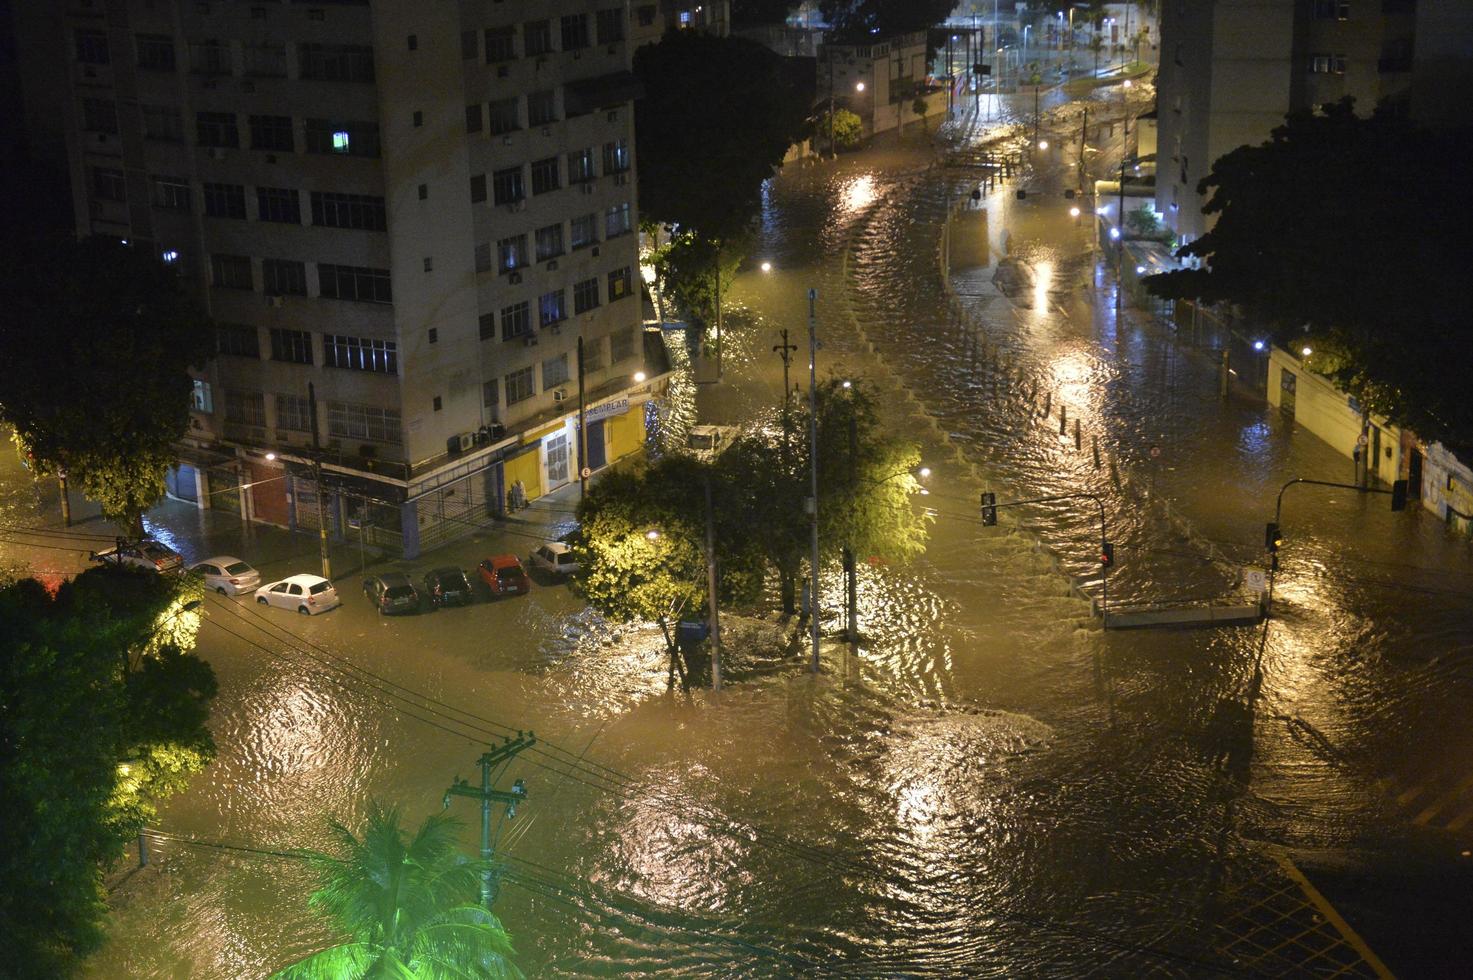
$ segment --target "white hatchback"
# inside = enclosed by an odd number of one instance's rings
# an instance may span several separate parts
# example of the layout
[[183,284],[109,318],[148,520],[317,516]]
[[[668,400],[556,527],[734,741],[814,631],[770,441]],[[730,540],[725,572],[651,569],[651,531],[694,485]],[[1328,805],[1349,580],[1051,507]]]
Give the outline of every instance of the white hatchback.
[[232,556],[215,556],[192,565],[189,570],[202,576],[207,589],[226,595],[238,595],[255,590],[260,584],[261,577],[259,572],[247,563]]
[[533,551],[529,557],[529,563],[532,567],[560,575],[575,575],[580,569],[577,559],[567,544],[555,541],[546,543]]
[[260,587],[255,592],[256,601],[260,604],[295,610],[303,615],[314,615],[337,607],[341,603],[337,593],[330,581],[320,576],[300,573]]

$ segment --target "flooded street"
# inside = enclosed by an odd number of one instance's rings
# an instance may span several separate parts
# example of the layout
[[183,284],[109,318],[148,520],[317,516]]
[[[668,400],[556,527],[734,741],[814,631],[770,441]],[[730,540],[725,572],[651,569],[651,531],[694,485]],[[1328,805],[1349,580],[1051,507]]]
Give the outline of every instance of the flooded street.
[[[1220,950],[1241,895],[1228,886],[1281,875],[1261,847],[1373,853],[1412,836],[1441,848],[1473,818],[1465,761],[1473,748],[1473,569],[1467,544],[1418,507],[1393,515],[1385,497],[1298,486],[1285,495],[1283,563],[1267,625],[1187,631],[1104,631],[1071,585],[1098,597],[1098,514],[1087,498],[1004,510],[997,527],[982,527],[977,495],[991,489],[1000,501],[1085,492],[1100,496],[1115,550],[1111,604],[1213,599],[1237,593],[1240,569],[1259,562],[1278,488],[1295,476],[1344,480],[1351,464],[1241,388],[1220,399],[1215,363],[1138,309],[1115,315],[1113,276],[1061,192],[1075,181],[1057,154],[974,204],[956,221],[946,277],[938,255],[947,216],[979,182],[974,168],[938,165],[927,143],[913,136],[835,162],[791,167],[768,185],[759,240],[733,291],[723,385],[697,394],[702,421],[744,424],[777,412],[782,390],[779,328],[800,346],[792,378],[806,382],[807,289],[818,289],[819,371],[871,381],[893,431],[921,442],[935,521],[927,554],[912,567],[861,566],[861,645],[825,644],[823,672],[741,670],[724,692],[668,690],[657,629],[610,629],[557,583],[538,581],[530,595],[398,619],[376,617],[344,574],[342,609],[312,619],[212,596],[199,646],[218,674],[215,765],[162,811],[153,872],[122,887],[108,946],[88,964],[92,977],[258,977],[332,940],[305,904],[313,881],[290,849],[327,846],[329,817],[354,827],[371,799],[397,805],[416,824],[491,742],[527,729],[539,739],[500,779],[525,779],[529,797],[499,838],[507,869],[497,904],[528,976],[724,975],[1214,976],[1246,969]],[[75,568],[83,533],[24,534],[13,529],[56,520],[21,472],[5,472],[6,557]],[[191,559],[240,539],[240,526],[170,506],[151,519]],[[471,564],[494,549],[526,552],[546,528],[511,526],[413,565]],[[313,541],[261,535],[264,568],[311,568]],[[577,499],[565,491],[533,509],[545,525],[568,521]],[[477,815],[470,801],[453,801],[472,851]],[[825,578],[825,606],[839,607],[840,576]]]

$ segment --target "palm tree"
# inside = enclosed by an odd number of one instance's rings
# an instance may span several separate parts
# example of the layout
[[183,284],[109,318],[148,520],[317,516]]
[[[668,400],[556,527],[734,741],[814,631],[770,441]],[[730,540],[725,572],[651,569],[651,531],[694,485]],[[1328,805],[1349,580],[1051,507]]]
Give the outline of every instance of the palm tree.
[[335,820],[331,826],[343,852],[342,856],[308,852],[320,875],[321,887],[309,898],[309,906],[328,916],[351,937],[349,941],[307,956],[273,974],[272,980],[353,980],[375,978],[430,980],[467,980],[485,978],[519,978],[523,976],[510,959],[513,953],[509,937],[495,916],[474,903],[485,864],[462,856],[456,849],[457,820],[438,814],[428,817],[407,844],[397,809],[372,804],[361,840]]

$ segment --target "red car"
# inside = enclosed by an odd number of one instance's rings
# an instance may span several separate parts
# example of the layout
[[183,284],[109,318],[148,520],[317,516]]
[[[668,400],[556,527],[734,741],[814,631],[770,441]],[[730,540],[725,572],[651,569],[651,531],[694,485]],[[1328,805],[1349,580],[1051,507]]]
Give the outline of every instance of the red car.
[[520,561],[515,555],[508,554],[490,557],[479,564],[479,574],[489,587],[493,595],[527,594],[530,590],[530,582]]

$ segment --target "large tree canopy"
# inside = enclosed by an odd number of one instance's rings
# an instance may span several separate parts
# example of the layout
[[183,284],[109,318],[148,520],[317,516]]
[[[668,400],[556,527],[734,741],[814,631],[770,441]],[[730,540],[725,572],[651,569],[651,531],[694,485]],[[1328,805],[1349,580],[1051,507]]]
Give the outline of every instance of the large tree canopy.
[[1281,343],[1312,338],[1312,348],[1326,355],[1310,363],[1345,385],[1372,407],[1428,437],[1473,444],[1473,400],[1467,399],[1463,374],[1473,355],[1463,276],[1473,258],[1473,235],[1457,203],[1464,194],[1469,131],[1423,131],[1403,118],[1387,114],[1357,117],[1349,100],[1290,115],[1265,144],[1241,147],[1221,157],[1198,187],[1211,195],[1203,212],[1219,215],[1214,228],[1178,253],[1203,259],[1206,267],[1148,277],[1146,285],[1157,296],[1233,303],[1274,330]]
[[812,99],[811,81],[800,85],[787,61],[759,44],[735,37],[717,37],[693,31],[672,31],[657,44],[643,46],[635,55],[634,68],[646,92],[635,104],[641,216],[708,239],[723,240],[740,237],[759,212],[761,185],[777,169],[790,146],[804,135]]
[[68,238],[5,245],[0,290],[6,298],[6,325],[0,332],[0,419],[13,427],[20,446],[43,472],[66,471],[111,519],[134,529],[140,515],[163,495],[163,476],[175,458],[173,444],[187,431],[192,382],[187,368],[204,366],[212,351],[208,325],[186,294],[175,271],[152,250],[98,237],[77,242]]

